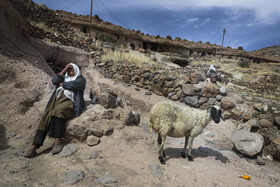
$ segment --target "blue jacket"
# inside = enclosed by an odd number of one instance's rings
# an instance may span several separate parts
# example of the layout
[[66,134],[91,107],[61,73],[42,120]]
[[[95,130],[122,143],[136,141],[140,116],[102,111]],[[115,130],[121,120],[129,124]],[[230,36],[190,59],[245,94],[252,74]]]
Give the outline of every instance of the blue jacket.
[[[84,97],[84,92],[86,83],[86,79],[82,76],[78,76],[74,81],[64,82],[64,76],[59,75],[61,74],[56,74],[53,78],[52,80],[53,84],[58,86],[61,83],[63,83],[62,87],[65,89],[70,90],[74,92],[74,107],[75,113],[74,117],[76,117],[80,116],[83,111],[86,107]],[[47,105],[47,106],[51,103],[53,96],[54,98],[55,91],[54,91]]]

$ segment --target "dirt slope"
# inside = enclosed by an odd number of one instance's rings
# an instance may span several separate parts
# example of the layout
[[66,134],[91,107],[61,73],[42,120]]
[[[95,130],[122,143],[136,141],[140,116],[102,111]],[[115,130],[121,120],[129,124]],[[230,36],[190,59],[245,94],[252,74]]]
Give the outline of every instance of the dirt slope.
[[[134,86],[129,86],[106,79],[102,78],[99,73],[91,68],[91,70],[87,70],[95,81],[102,83],[104,87],[116,88],[117,92],[139,110],[141,114],[141,122],[139,126],[127,126],[122,129],[116,129],[112,135],[102,137],[99,145],[91,147],[82,142],[73,141],[68,145],[79,148],[75,153],[65,158],[59,158],[49,153],[53,140],[48,139],[44,147],[39,150],[40,154],[33,159],[29,159],[22,157],[23,150],[27,145],[28,138],[14,136],[8,127],[5,140],[9,148],[1,151],[0,154],[1,165],[0,172],[0,186],[67,186],[64,179],[64,173],[72,169],[79,169],[85,171],[85,178],[73,186],[105,186],[97,182],[99,177],[108,174],[119,182],[111,184],[107,186],[279,186],[280,182],[280,170],[279,163],[275,162],[269,162],[264,166],[260,166],[256,164],[256,160],[249,160],[245,158],[241,158],[230,150],[231,144],[229,140],[232,131],[236,128],[234,123],[227,121],[221,122],[220,124],[210,123],[203,133],[194,140],[194,147],[193,151],[194,163],[180,157],[184,139],[167,138],[165,150],[167,156],[166,165],[160,165],[156,155],[158,150],[156,142],[157,134],[150,134],[147,129],[147,125],[149,117],[148,110],[152,104],[164,98],[155,95],[147,96],[144,94],[146,90],[135,91]],[[162,176],[157,178],[152,172],[149,166],[152,162],[159,165]],[[238,175],[248,174],[253,178],[249,181],[237,177]],[[91,158],[97,151],[99,156],[96,158]],[[25,129],[17,131],[18,135]]]

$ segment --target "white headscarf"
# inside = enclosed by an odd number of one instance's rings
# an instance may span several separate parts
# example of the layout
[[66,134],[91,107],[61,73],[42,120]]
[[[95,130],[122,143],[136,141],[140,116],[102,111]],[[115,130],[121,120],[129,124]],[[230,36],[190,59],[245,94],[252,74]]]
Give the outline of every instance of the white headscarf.
[[217,70],[215,69],[214,65],[210,65],[209,71],[210,69],[211,71],[211,69],[215,71]]
[[[64,82],[74,81],[77,77],[81,75],[81,73],[78,66],[76,64],[72,63],[69,64],[71,64],[73,68],[75,73],[74,74],[73,76],[69,76],[67,72],[66,73],[64,78]],[[61,93],[61,91],[65,90],[64,91],[64,95],[68,98],[74,102],[74,92],[70,90],[64,89],[63,87],[59,87],[57,90],[57,97],[58,99]]]

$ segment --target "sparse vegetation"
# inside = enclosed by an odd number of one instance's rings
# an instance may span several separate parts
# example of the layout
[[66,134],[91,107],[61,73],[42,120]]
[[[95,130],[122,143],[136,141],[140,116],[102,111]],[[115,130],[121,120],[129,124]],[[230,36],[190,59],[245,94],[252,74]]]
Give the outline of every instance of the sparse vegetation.
[[116,42],[114,38],[109,34],[105,33],[102,33],[97,35],[97,39],[105,42],[114,43]]
[[189,55],[185,53],[181,53],[180,57],[183,58],[189,58]]
[[245,68],[249,68],[250,64],[250,61],[245,59],[243,59],[239,61],[238,64],[240,67]]
[[169,35],[167,35],[166,38],[170,40],[172,40],[172,37]]
[[139,67],[142,67],[146,65],[144,64],[148,64],[152,65],[156,67],[160,67],[160,64],[156,63],[156,61],[155,61],[141,53],[133,51],[125,52],[121,50],[111,51],[113,50],[108,49],[104,49],[105,54],[102,57],[102,61],[106,62],[107,61],[112,61],[116,64],[120,62],[127,62],[133,64],[134,64]]

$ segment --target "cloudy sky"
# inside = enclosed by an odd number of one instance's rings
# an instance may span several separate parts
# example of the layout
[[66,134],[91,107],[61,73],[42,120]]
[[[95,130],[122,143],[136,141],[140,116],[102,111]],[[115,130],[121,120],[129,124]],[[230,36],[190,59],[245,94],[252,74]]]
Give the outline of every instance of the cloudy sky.
[[[129,29],[140,30],[146,34],[164,36],[171,35],[173,38],[178,37],[192,41],[198,41],[214,43],[221,45],[222,41],[222,31],[226,28],[226,32],[224,46],[229,46],[236,48],[239,46],[243,46],[245,50],[253,50],[274,45],[280,45],[280,0],[93,0],[93,15],[97,14],[102,19]],[[83,15],[90,15],[90,4],[91,0],[33,0],[34,2],[47,5],[50,8],[56,10],[64,10]]]

